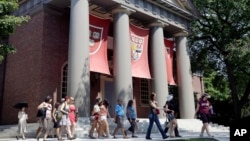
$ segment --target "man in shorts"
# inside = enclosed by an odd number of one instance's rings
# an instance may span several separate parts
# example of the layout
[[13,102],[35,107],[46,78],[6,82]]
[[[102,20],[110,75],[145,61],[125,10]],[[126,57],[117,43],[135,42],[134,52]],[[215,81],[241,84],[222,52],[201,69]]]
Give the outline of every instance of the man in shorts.
[[124,123],[124,118],[125,114],[123,104],[122,106],[123,102],[121,99],[118,99],[118,103],[115,108],[115,113],[114,118],[115,122],[117,125],[115,129],[114,130],[113,134],[112,134],[114,139],[115,138],[117,137],[115,136],[118,130],[121,129],[122,135],[123,133],[123,138],[125,139],[129,138],[127,136],[127,134],[124,128],[124,124],[123,121]]

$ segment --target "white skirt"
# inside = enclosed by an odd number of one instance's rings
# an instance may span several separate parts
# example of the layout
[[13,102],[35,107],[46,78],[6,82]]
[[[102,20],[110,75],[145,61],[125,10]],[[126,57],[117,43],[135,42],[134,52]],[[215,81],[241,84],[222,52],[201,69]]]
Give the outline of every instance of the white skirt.
[[67,126],[71,125],[71,123],[68,115],[63,115],[59,124],[62,126]]

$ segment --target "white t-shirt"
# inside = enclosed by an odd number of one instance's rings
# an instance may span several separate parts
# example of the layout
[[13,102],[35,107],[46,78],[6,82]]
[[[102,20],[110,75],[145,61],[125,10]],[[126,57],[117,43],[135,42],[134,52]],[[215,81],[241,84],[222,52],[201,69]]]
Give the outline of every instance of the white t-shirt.
[[97,104],[95,105],[94,106],[94,113],[100,112],[100,108]]

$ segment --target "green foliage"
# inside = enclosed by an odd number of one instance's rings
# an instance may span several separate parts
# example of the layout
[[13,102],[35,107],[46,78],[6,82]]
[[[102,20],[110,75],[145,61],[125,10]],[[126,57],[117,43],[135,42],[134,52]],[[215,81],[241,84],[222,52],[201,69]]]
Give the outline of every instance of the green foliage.
[[218,75],[215,71],[207,74],[204,74],[204,84],[206,93],[212,94],[211,95],[214,99],[215,100],[222,101],[231,99],[230,92],[227,80],[222,76]]
[[250,49],[249,45],[250,37],[250,1],[248,0],[192,0],[200,13],[200,18],[193,22],[191,26],[191,35],[189,36],[190,52],[192,67],[192,72],[200,71],[204,71],[205,81],[205,90],[215,97],[216,100],[225,100],[232,101],[234,106],[234,113],[236,118],[241,116],[241,110],[248,111],[249,107],[245,106],[249,104],[250,84]]
[[8,36],[14,32],[16,28],[17,27],[21,25],[22,23],[29,22],[27,21],[31,18],[28,16],[17,16],[11,15],[11,13],[18,9],[18,1],[16,0],[0,0],[0,63],[1,63],[5,56],[11,53],[15,53],[16,50],[12,45],[8,44]]

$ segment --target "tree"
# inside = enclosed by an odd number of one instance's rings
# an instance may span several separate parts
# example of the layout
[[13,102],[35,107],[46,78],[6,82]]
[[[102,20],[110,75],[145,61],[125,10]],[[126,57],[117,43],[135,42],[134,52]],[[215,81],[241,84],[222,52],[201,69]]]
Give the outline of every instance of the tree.
[[14,53],[16,50],[13,46],[8,43],[8,36],[12,33],[14,32],[15,28],[25,22],[28,22],[29,18],[29,16],[15,16],[11,13],[18,9],[18,0],[0,0],[0,63],[1,63],[5,56],[11,53]]
[[[216,72],[214,77],[216,78],[217,83],[210,83],[212,87],[226,95],[230,95],[230,97],[225,96],[224,98],[228,100],[232,100],[233,106],[234,118],[239,120],[242,116],[246,116],[247,105],[249,105],[250,83],[250,48],[249,44],[250,38],[250,0],[192,0],[200,13],[200,18],[193,22],[191,26],[191,34],[189,39],[190,53],[192,65],[192,71],[204,71],[204,75],[205,77],[212,73]],[[229,88],[229,91],[225,89],[223,90],[223,86]],[[221,84],[222,88],[218,88],[217,84]]]

